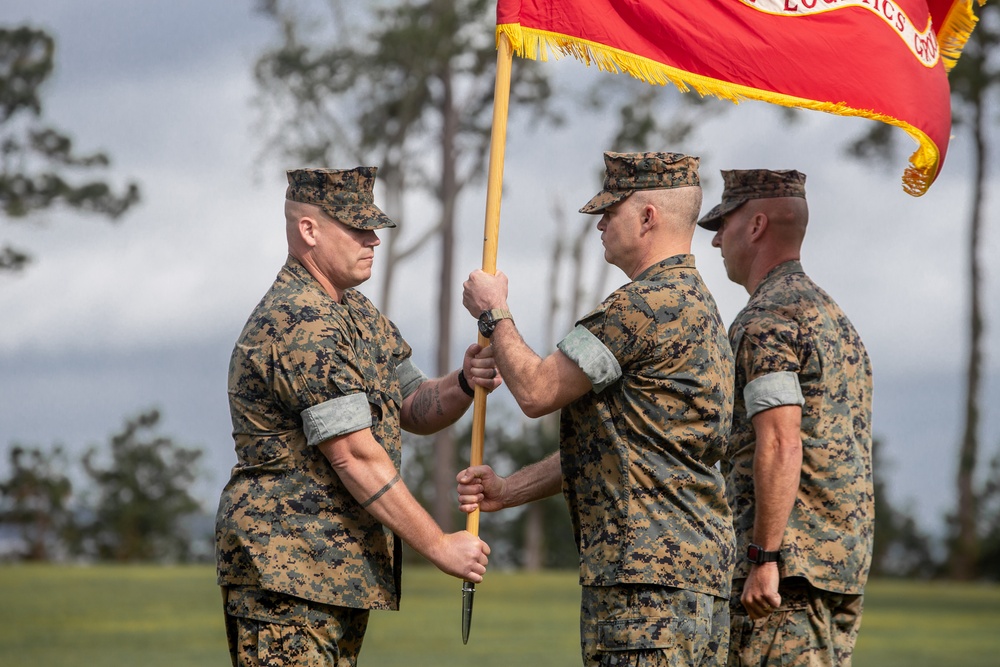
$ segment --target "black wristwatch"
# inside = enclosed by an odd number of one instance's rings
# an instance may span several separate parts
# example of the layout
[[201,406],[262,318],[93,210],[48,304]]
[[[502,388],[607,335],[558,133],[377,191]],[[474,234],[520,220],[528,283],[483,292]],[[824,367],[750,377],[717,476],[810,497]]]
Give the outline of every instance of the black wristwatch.
[[479,331],[485,338],[490,338],[492,335],[498,322],[503,319],[513,319],[509,310],[503,309],[493,309],[491,310],[483,311],[479,317],[478,322]]
[[761,547],[755,544],[750,544],[747,549],[746,556],[747,560],[758,565],[771,562],[776,562],[780,560],[780,551],[766,551]]

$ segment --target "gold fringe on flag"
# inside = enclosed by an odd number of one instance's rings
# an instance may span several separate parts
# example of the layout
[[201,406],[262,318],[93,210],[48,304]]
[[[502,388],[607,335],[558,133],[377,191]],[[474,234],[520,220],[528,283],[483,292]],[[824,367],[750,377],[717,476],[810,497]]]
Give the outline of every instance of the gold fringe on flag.
[[[942,27],[937,31],[940,54],[945,65],[946,71],[950,71],[957,63],[962,51],[978,20],[972,8],[973,0],[960,0],[953,5],[946,18]],[[978,4],[981,8],[988,0],[978,0]]]
[[[519,24],[499,24],[497,28],[497,40],[502,33],[508,36],[514,53],[520,57],[542,61],[548,61],[550,50],[557,59],[568,54],[589,66],[594,63],[601,71],[628,74],[637,79],[655,85],[672,84],[684,94],[693,89],[703,97],[709,95],[737,103],[749,99],[788,107],[809,109],[838,115],[863,117],[886,123],[903,129],[917,142],[918,148],[911,156],[902,180],[904,191],[913,196],[922,196],[934,181],[939,167],[940,153],[933,141],[923,132],[907,123],[871,110],[856,109],[841,103],[821,102],[748,87],[695,74],[665,65],[653,60],[595,42],[552,32],[523,27]],[[969,24],[965,14],[953,11],[949,16],[950,44],[956,45],[960,36],[965,34],[960,46],[950,46],[955,59],[976,21],[974,14]],[[970,26],[963,32],[961,26]]]

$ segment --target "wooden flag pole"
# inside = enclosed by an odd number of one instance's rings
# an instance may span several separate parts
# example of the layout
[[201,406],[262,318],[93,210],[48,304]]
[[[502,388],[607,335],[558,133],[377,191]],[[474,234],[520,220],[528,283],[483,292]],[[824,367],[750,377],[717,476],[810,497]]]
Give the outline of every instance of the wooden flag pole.
[[[489,159],[482,270],[487,273],[495,274],[496,270],[505,151],[506,133],[509,102],[512,59],[512,48],[508,35],[501,33],[499,37],[492,128]],[[482,465],[485,435],[487,392],[483,387],[476,385],[474,391],[473,419],[471,441],[470,466]],[[467,643],[471,620],[474,584],[466,581],[463,586],[463,643]],[[466,530],[478,536],[480,513],[477,509],[468,515]],[[485,348],[490,342],[480,332],[477,343]]]

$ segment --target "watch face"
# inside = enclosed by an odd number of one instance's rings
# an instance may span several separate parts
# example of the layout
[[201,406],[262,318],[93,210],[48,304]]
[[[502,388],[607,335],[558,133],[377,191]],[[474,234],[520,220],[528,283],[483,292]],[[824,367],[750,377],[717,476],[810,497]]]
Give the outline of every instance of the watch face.
[[484,311],[481,315],[478,321],[478,327],[481,334],[487,338],[489,338],[493,332],[495,327],[495,323],[490,315],[489,311]]

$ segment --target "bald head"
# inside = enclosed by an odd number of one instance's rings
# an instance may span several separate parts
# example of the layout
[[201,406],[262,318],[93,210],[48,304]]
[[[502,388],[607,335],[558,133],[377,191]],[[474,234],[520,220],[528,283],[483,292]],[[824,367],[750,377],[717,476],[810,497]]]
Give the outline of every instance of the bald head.
[[690,237],[694,230],[699,212],[702,205],[702,188],[698,185],[672,188],[643,190],[637,191],[627,198],[631,205],[639,207],[649,204],[656,208],[663,224],[663,231],[672,234],[678,234]]
[[685,186],[637,190],[621,200],[603,209],[597,227],[602,233],[606,261],[618,267],[633,279],[645,269],[672,256],[690,253],[692,239],[701,202],[701,186]]
[[728,276],[733,281],[744,286],[750,294],[770,270],[782,263],[799,259],[808,221],[808,206],[804,197],[767,197],[752,199],[725,213],[712,241],[712,245],[721,249]]
[[301,261],[310,248],[310,244],[306,242],[307,235],[300,224],[304,219],[319,220],[324,216],[321,210],[318,206],[286,199],[284,209],[286,225],[286,236],[289,254]]
[[764,242],[775,251],[784,252],[793,250],[797,254],[801,248],[805,235],[808,222],[808,206],[806,200],[800,197],[775,197],[750,200],[744,206],[746,213],[751,216],[761,213],[766,216],[767,225],[764,231]]

